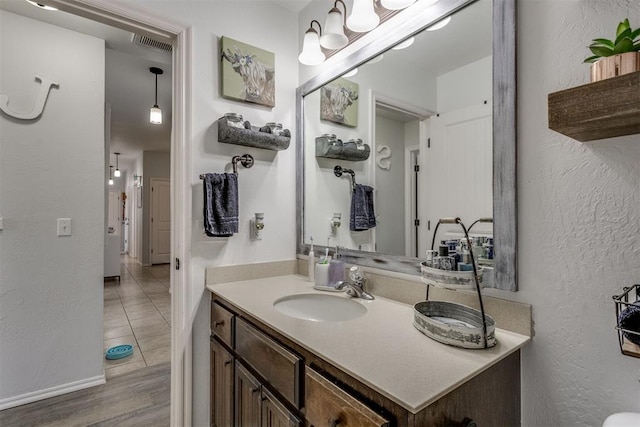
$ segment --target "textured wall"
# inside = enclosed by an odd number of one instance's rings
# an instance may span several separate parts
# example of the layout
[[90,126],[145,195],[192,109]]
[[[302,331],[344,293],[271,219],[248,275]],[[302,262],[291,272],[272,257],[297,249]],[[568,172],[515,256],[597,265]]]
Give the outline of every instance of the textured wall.
[[[0,233],[0,406],[9,405],[20,396],[55,387],[64,388],[75,382],[77,386],[102,378],[102,336],[104,208],[105,179],[104,167],[104,41],[9,13],[0,11],[0,93],[9,95],[10,106],[18,111],[30,111],[40,86],[33,80],[36,74],[56,80],[60,87],[51,89],[43,115],[38,119],[24,122],[0,113],[0,217],[4,217],[4,228]],[[72,218],[72,236],[56,237],[56,218]]]
[[589,82],[589,66],[580,62],[590,54],[586,46],[595,37],[613,37],[617,23],[628,16],[635,28],[640,27],[640,3],[636,0],[520,0],[518,4],[518,166],[519,292],[512,297],[533,305],[536,336],[523,353],[523,418],[525,426],[599,426],[609,413],[626,410],[640,411],[640,360],[621,355],[614,330],[615,314],[611,297],[627,285],[640,282],[640,134],[583,144],[547,129],[547,94]]

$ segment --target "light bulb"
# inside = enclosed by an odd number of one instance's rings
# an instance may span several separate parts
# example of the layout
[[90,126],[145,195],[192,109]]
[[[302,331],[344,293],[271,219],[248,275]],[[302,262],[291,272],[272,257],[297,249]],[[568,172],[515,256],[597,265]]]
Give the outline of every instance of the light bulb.
[[417,0],[381,0],[381,4],[385,9],[392,10],[398,10],[403,9],[409,6],[415,2]]
[[150,108],[150,123],[155,124],[162,124],[162,110],[156,105],[154,105],[154,106]]
[[355,32],[367,32],[377,27],[380,21],[379,16],[375,13],[373,0],[354,0],[351,14],[347,20],[347,27]]
[[120,177],[121,175],[121,173],[119,169],[116,169],[114,172],[114,177]]
[[435,31],[441,29],[447,25],[451,20],[451,16],[448,17],[427,28],[426,30],[429,31]]
[[319,36],[315,29],[309,28],[305,34],[303,42],[303,49],[298,58],[299,62],[305,65],[317,65],[325,61],[325,56],[320,47]]
[[110,178],[108,181],[108,185],[112,186],[113,184],[114,186],[114,182],[113,179]]
[[324,34],[320,39],[321,46],[327,49],[334,50],[344,48],[348,43],[348,37],[344,34],[343,21],[344,23],[342,12],[335,6],[329,13],[325,22],[325,29]]

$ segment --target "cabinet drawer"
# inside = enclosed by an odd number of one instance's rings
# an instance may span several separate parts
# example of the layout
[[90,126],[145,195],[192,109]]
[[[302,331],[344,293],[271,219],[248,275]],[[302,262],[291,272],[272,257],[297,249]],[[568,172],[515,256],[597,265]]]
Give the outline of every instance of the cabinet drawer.
[[236,318],[236,351],[243,360],[252,367],[272,386],[285,398],[297,408],[301,408],[300,381],[302,362],[300,358],[258,330],[242,319]]
[[366,427],[389,426],[389,421],[340,388],[311,368],[306,367],[305,376],[305,400],[306,416],[309,426],[318,427],[334,426],[347,427],[351,426]]
[[233,349],[234,325],[235,315],[231,312],[214,301],[211,302],[211,332],[216,335],[226,344]]

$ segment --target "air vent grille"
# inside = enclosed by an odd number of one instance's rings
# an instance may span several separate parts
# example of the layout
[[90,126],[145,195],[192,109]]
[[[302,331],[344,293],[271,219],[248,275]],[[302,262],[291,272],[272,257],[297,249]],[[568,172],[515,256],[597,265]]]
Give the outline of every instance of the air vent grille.
[[172,53],[172,44],[165,42],[156,40],[146,36],[145,35],[135,34],[133,38],[133,43],[137,45],[142,47],[146,47],[161,51],[167,53]]

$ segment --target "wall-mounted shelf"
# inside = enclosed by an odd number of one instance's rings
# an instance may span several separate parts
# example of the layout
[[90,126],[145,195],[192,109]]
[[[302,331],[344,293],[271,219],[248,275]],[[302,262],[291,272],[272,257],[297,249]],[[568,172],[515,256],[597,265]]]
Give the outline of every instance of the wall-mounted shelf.
[[548,114],[549,128],[577,140],[582,142],[640,133],[640,72],[634,72],[565,90],[548,94]]
[[[260,131],[258,127],[252,126],[249,128],[240,128],[229,125],[226,117],[221,117],[218,121],[218,141],[222,143],[226,143],[246,146],[278,151],[285,150],[289,147],[291,136],[282,136]],[[290,135],[289,130],[284,131]]]
[[344,144],[336,145],[330,141],[327,136],[316,137],[316,157],[328,158],[351,161],[363,161],[368,159],[370,154],[370,146],[367,144],[362,144],[358,149],[355,144]]

